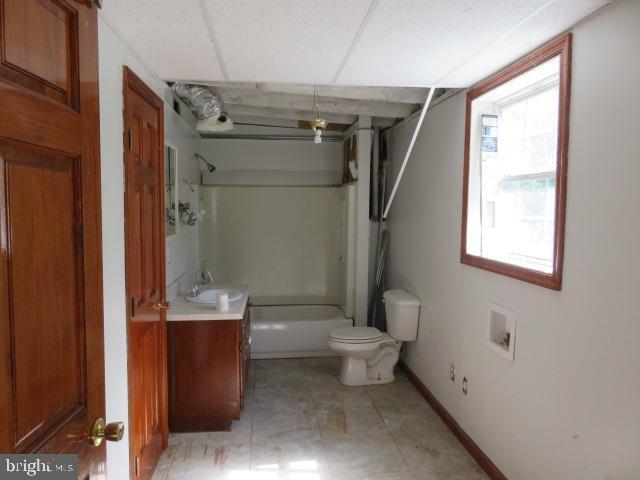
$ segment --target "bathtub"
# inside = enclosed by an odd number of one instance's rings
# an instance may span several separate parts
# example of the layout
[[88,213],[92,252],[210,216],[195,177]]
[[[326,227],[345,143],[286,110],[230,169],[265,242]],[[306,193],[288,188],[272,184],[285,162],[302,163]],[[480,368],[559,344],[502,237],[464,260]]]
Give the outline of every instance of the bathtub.
[[345,317],[341,309],[337,306],[325,305],[285,305],[281,306],[251,306],[251,356],[256,359],[267,358],[282,358],[324,356],[332,356],[336,355],[328,347],[328,335],[332,330],[353,326],[352,320]]

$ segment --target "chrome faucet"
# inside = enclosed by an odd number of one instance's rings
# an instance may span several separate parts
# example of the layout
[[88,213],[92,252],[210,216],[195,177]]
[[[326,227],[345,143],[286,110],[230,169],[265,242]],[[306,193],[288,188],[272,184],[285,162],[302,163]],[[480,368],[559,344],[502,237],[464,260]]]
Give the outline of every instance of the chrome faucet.
[[208,270],[199,270],[194,273],[193,279],[193,283],[190,291],[188,295],[191,297],[197,297],[200,293],[200,285],[211,284],[214,282],[213,274]]

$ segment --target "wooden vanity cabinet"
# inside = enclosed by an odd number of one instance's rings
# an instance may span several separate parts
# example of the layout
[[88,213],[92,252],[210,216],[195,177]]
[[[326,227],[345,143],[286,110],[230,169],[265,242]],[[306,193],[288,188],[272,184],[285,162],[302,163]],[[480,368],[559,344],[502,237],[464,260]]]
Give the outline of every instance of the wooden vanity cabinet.
[[189,432],[229,430],[232,420],[239,419],[243,403],[250,359],[250,315],[248,305],[242,320],[223,320],[173,321],[168,322],[169,423],[170,432]]

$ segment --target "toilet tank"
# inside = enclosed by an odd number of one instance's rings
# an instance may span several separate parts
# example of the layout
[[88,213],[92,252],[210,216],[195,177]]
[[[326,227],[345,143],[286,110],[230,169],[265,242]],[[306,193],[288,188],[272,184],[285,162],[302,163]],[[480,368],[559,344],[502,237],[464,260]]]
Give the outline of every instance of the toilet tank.
[[385,304],[387,330],[389,335],[397,340],[404,341],[414,341],[417,337],[420,303],[419,299],[403,289],[395,289],[384,292],[383,296]]

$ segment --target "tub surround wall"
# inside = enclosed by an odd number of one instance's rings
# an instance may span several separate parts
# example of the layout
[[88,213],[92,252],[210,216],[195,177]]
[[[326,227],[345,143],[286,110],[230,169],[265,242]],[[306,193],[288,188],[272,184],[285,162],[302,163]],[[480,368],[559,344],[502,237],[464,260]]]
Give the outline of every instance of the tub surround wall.
[[201,259],[217,278],[226,282],[248,284],[255,304],[316,303],[340,304],[339,279],[339,187],[202,187],[202,206],[207,212],[201,224]]
[[[637,346],[640,335],[637,306],[640,222],[640,192],[636,184],[640,176],[638,128],[640,61],[635,48],[640,42],[640,2],[629,0],[616,3],[574,28],[567,211],[563,289],[559,293],[459,263],[465,106],[465,91],[435,106],[428,112],[390,214],[391,246],[389,264],[390,286],[406,288],[423,301],[417,342],[406,345],[405,362],[507,478],[520,480],[555,479],[599,479],[634,480],[640,471],[640,417],[636,403],[640,395],[640,350]],[[486,327],[489,301],[516,311],[519,336],[513,365],[486,347]],[[392,128],[390,154],[396,173],[415,125],[415,118]],[[449,380],[450,364],[455,363],[456,381]],[[468,378],[468,395],[462,394],[462,377]]]
[[257,175],[261,172],[342,172],[342,148],[340,142],[326,142],[319,145],[309,141],[252,140],[240,139],[202,139],[201,153],[216,165],[216,173],[225,172],[247,173],[251,175]]

